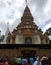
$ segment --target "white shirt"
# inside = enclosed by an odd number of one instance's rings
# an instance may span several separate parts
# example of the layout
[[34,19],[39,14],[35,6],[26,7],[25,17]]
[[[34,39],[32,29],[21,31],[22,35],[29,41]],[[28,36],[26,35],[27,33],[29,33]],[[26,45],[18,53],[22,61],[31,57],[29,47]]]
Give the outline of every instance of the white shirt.
[[38,61],[36,60],[33,65],[37,65]]

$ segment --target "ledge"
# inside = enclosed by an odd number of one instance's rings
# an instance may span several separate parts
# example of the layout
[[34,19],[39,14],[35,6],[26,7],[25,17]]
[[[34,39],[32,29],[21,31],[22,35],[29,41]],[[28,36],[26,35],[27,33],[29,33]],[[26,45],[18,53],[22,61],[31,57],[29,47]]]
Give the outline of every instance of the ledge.
[[46,49],[51,49],[51,45],[49,44],[0,44],[0,49],[11,49],[24,48],[33,48]]

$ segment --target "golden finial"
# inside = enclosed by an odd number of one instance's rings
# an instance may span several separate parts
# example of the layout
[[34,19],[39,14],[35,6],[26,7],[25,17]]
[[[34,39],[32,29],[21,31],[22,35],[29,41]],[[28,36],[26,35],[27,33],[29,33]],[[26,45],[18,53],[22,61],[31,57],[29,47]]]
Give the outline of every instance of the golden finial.
[[27,0],[25,0],[26,2],[26,7],[27,5]]

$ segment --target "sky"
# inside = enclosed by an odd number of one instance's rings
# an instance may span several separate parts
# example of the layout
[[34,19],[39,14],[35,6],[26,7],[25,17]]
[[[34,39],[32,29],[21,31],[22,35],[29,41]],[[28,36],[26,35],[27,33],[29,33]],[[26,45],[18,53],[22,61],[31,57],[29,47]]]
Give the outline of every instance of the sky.
[[[2,34],[5,34],[7,28],[7,24],[9,21],[9,27],[11,33],[15,27],[16,29],[16,27],[21,21],[21,17],[23,14],[24,10],[26,6],[26,4],[25,0],[0,0],[0,29]],[[29,8],[31,12],[33,17],[34,17],[34,21],[32,22],[35,22],[39,28],[41,28],[44,33],[49,27],[50,29],[51,25],[51,0],[27,0],[27,3]]]

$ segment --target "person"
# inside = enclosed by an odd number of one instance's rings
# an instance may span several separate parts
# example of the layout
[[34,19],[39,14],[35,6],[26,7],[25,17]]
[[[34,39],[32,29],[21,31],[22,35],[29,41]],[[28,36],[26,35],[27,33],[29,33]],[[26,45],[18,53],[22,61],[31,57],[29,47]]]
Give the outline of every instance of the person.
[[5,62],[4,60],[3,65],[9,65],[9,64],[6,60]]
[[33,65],[34,61],[34,58],[32,57],[30,57],[29,60],[30,65]]
[[33,65],[41,65],[41,62],[39,57],[37,57]]
[[22,58],[22,65],[26,65],[27,60],[26,59],[24,55]]
[[41,61],[39,57],[37,60],[37,62],[38,60],[37,65],[41,65]]
[[30,65],[29,62],[28,58],[26,58],[26,65]]
[[37,65],[38,61],[36,59],[34,63],[33,64],[33,65]]
[[47,65],[48,61],[48,58],[45,56],[43,56],[41,60],[41,65]]
[[14,56],[14,65],[17,65],[17,56]]
[[19,55],[16,59],[16,63],[19,65],[21,65],[22,64],[22,60],[20,56]]
[[1,57],[0,60],[0,65],[3,65],[3,62]]
[[47,65],[51,65],[51,56],[50,58],[49,56]]

